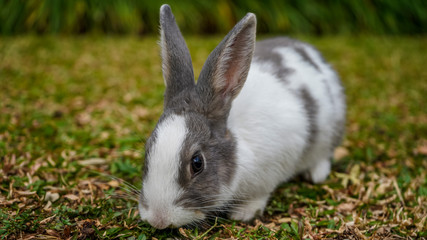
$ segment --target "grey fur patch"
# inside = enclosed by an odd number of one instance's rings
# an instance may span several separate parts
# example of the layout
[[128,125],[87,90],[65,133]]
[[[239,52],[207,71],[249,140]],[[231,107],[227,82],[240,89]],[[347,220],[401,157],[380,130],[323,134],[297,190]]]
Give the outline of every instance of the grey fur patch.
[[284,37],[276,37],[278,38],[273,38],[257,42],[255,48],[254,57],[254,61],[261,62],[267,62],[272,63],[275,71],[274,74],[279,78],[285,82],[286,82],[286,76],[295,71],[294,69],[286,67],[286,63],[284,63],[284,60],[281,55],[273,50],[279,47],[284,47],[293,46],[296,41],[292,39]]
[[[236,167],[236,143],[234,137],[227,131],[219,131],[210,127],[210,121],[204,116],[194,112],[184,113],[186,121],[186,125],[189,130],[184,142],[180,158],[180,167],[178,179],[178,183],[185,191],[182,197],[177,200],[176,204],[186,207],[206,207],[211,206],[216,203],[216,199],[221,190],[221,186],[229,186],[235,173]],[[190,167],[192,158],[196,153],[200,153],[204,159],[204,170],[194,177],[191,176]]]
[[304,61],[313,67],[319,72],[321,72],[320,68],[319,67],[307,53],[304,48],[300,47],[296,47],[294,48],[297,53],[300,54],[300,55]]
[[309,125],[309,133],[308,140],[309,144],[307,148],[308,148],[314,143],[318,133],[318,128],[316,120],[317,118],[318,110],[318,106],[315,100],[310,93],[306,88],[302,88],[301,90],[300,88],[300,96],[303,101],[304,108],[308,119]]
[[274,51],[280,47],[288,47],[292,48],[301,56],[303,60],[318,71],[321,72],[321,69],[307,53],[303,47],[302,48],[303,43],[299,41],[290,38],[284,37],[276,37],[257,42],[255,47],[254,60],[258,62],[268,62],[273,64],[274,70],[274,74],[279,78],[286,82],[286,76],[294,71],[294,69],[286,67],[286,63],[280,54]]

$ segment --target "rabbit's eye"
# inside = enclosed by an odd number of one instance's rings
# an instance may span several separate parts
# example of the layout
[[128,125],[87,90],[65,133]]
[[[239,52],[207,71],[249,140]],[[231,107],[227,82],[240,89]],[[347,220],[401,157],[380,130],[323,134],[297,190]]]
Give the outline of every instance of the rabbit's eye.
[[192,157],[191,164],[191,172],[193,176],[194,176],[200,173],[203,169],[204,162],[203,158],[201,154],[196,154]]

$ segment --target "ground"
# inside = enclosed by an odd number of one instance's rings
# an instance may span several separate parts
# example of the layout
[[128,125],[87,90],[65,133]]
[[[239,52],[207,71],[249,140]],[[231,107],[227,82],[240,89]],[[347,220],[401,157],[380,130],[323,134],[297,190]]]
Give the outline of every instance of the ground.
[[[279,187],[272,197],[263,216],[249,224],[219,219],[202,228],[155,230],[146,223],[139,221],[133,186],[140,187],[142,175],[144,144],[162,111],[163,81],[156,37],[78,36],[19,36],[0,38],[0,239],[87,239],[208,238],[232,238],[236,239],[259,238],[308,239],[427,239],[427,106],[426,37],[355,36],[299,37],[318,47],[339,73],[346,88],[348,107],[346,138],[336,152],[332,173],[324,184],[313,185],[297,178]],[[206,57],[219,41],[221,37],[187,37],[197,76]]]

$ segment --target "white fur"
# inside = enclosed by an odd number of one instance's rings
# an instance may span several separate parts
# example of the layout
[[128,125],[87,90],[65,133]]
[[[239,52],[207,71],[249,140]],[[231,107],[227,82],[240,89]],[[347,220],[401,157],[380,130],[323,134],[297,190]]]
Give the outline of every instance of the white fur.
[[[238,209],[231,217],[240,220],[249,220],[257,210],[263,211],[269,195],[279,184],[302,172],[307,171],[314,182],[322,182],[328,175],[330,170],[331,140],[336,127],[334,123],[344,119],[344,103],[340,101],[341,88],[337,77],[329,65],[325,64],[317,52],[307,45],[301,45],[319,68],[321,72],[305,61],[293,48],[283,47],[278,48],[274,51],[280,54],[287,68],[295,69],[286,78],[287,83],[273,75],[274,69],[272,63],[253,61],[247,80],[241,92],[234,101],[228,120],[229,129],[236,135],[238,146],[238,169],[231,188],[238,198],[247,198],[248,204]],[[318,131],[314,144],[307,153],[302,153],[306,146],[309,132],[309,122],[302,101],[297,94],[302,87],[307,89],[314,99],[318,107],[316,118]],[[328,90],[325,83],[334,97],[328,97]]]
[[183,191],[177,181],[180,161],[179,156],[182,148],[182,144],[188,131],[186,126],[184,116],[172,115],[169,118],[164,120],[159,126],[156,131],[156,140],[151,150],[148,163],[148,173],[144,182],[143,192],[148,209],[144,209],[140,203],[139,208],[140,214],[142,219],[148,221],[151,225],[161,229],[172,225],[179,226],[198,219],[203,219],[204,215],[199,212],[185,210],[181,207],[175,206],[174,202],[182,195]]

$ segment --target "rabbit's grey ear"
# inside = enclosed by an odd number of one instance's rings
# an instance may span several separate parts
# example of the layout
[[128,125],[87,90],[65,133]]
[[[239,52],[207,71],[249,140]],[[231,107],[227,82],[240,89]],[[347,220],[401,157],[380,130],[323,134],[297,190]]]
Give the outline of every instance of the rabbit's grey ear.
[[169,5],[165,4],[160,7],[160,26],[161,38],[160,43],[161,47],[162,67],[163,75],[166,87],[165,98],[165,107],[167,107],[172,98],[173,98],[186,89],[194,87],[195,83],[191,57],[188,48],[182,35],[177,25],[173,14]]
[[217,47],[212,51],[203,67],[198,80],[196,89],[207,110],[209,115],[215,118],[227,116],[230,109],[232,100],[238,95],[246,80],[250,67],[255,45],[256,25],[256,18],[254,14],[248,13],[227,35]]

